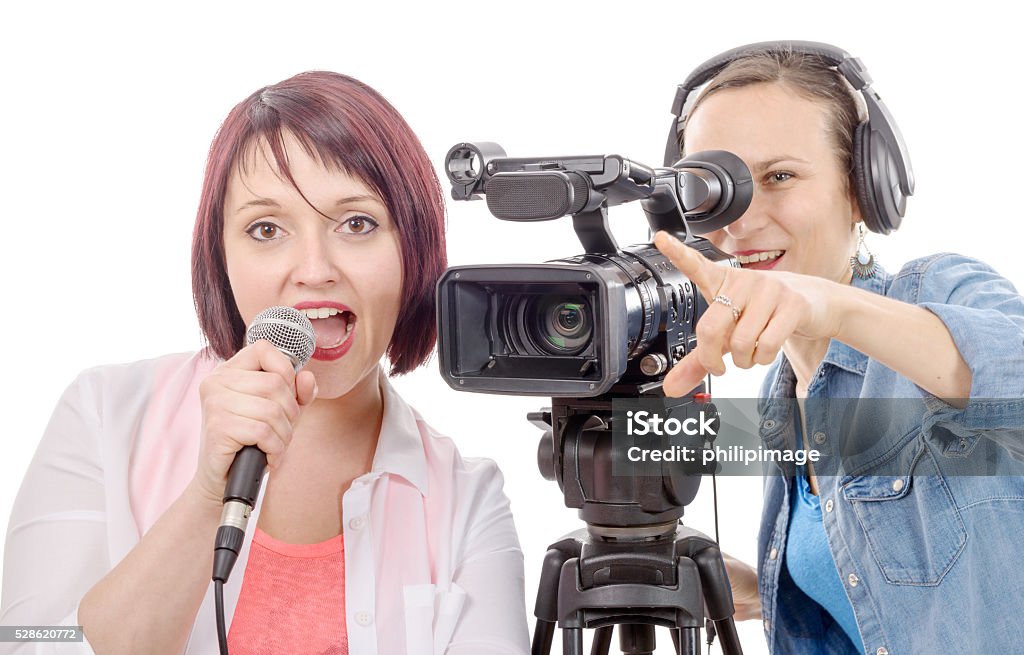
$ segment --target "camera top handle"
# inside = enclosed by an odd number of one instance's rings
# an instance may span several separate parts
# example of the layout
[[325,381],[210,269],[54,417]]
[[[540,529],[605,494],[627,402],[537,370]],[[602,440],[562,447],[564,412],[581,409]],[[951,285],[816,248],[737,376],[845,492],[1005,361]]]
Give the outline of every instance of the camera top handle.
[[518,221],[543,221],[572,214],[576,233],[587,253],[611,253],[619,249],[607,225],[607,207],[640,199],[652,232],[665,230],[687,242],[694,242],[693,237],[722,228],[739,218],[749,206],[753,191],[751,175],[743,161],[727,151],[705,151],[688,156],[669,168],[652,168],[617,155],[525,158],[509,158],[498,144],[488,142],[455,144],[447,153],[445,166],[455,200],[470,200],[485,195],[490,212],[500,219]]

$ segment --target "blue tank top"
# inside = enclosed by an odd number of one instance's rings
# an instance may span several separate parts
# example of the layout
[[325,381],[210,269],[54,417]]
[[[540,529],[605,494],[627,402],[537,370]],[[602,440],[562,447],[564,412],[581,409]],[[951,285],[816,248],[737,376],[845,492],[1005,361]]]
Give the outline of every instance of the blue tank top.
[[795,584],[808,596],[824,608],[840,625],[860,652],[864,651],[852,607],[830,552],[822,520],[822,513],[818,496],[811,493],[805,467],[799,465],[795,480],[785,558],[787,570]]

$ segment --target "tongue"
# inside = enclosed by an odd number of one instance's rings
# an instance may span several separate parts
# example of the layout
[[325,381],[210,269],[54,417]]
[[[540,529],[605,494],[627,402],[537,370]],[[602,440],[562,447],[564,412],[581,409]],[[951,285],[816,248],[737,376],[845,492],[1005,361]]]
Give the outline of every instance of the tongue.
[[316,319],[312,321],[316,337],[316,346],[319,348],[332,348],[341,344],[344,338],[348,321],[346,314],[340,314],[322,319]]

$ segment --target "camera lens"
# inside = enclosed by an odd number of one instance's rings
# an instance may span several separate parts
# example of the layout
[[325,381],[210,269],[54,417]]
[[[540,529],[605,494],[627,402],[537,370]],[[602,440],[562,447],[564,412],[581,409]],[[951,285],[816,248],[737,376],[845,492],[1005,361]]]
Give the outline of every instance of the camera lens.
[[555,319],[555,327],[563,336],[574,336],[582,327],[584,323],[584,316],[582,312],[582,305],[574,303],[563,303],[554,309]]
[[544,294],[516,293],[505,295],[498,304],[498,339],[504,346],[506,354],[514,356],[543,357],[555,356],[570,357],[579,356],[592,346],[595,321],[591,301],[587,296],[564,291]]
[[591,311],[586,301],[582,296],[568,297],[557,295],[547,295],[539,298],[531,310],[535,318],[532,323],[535,327],[534,339],[542,349],[552,354],[567,355],[576,355],[589,344],[592,333],[592,324]]

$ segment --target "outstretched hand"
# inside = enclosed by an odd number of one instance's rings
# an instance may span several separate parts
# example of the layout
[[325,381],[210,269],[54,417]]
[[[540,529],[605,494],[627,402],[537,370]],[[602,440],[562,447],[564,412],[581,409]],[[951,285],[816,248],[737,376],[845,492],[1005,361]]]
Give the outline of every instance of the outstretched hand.
[[654,241],[657,248],[671,260],[675,266],[695,284],[709,306],[696,325],[697,347],[673,367],[664,380],[664,392],[670,396],[681,396],[692,390],[707,374],[722,375],[725,371],[724,354],[730,353],[736,366],[747,370],[757,364],[769,364],[775,359],[785,342],[793,337],[813,340],[836,337],[841,323],[836,301],[839,285],[823,278],[795,273],[741,269],[718,265],[665,232],[658,232]]

